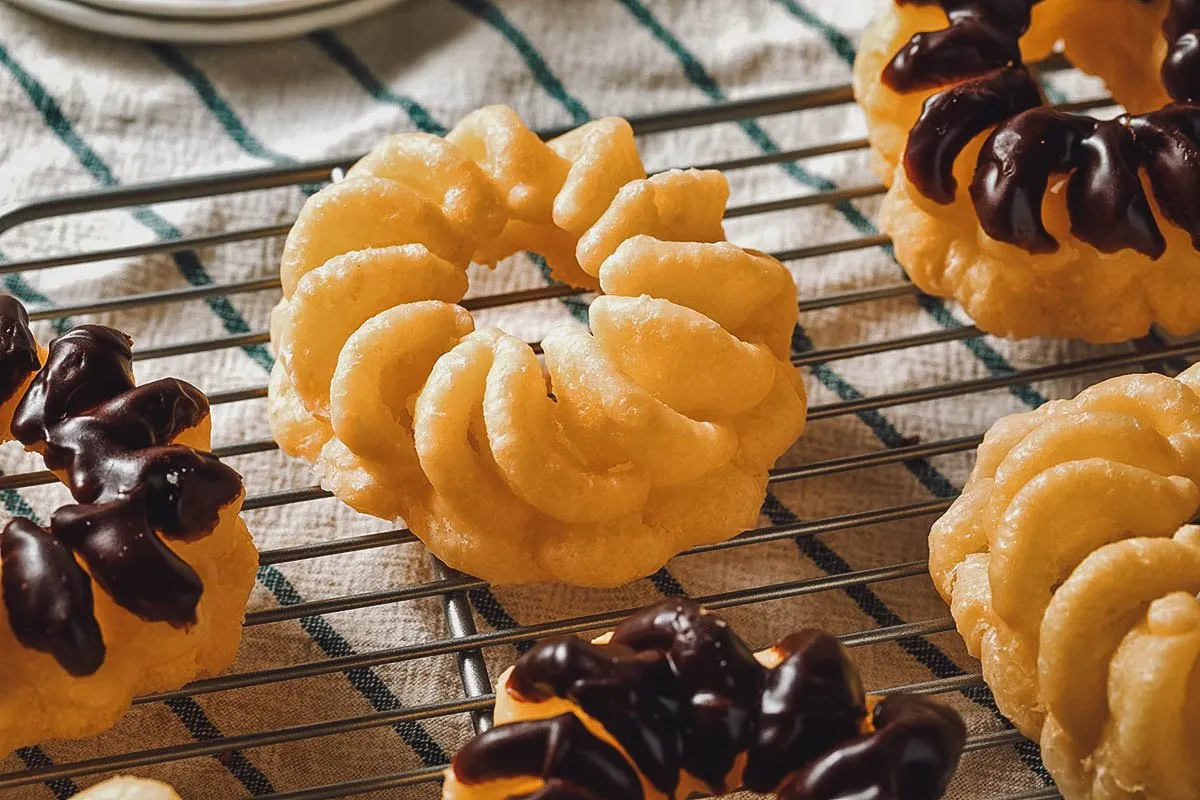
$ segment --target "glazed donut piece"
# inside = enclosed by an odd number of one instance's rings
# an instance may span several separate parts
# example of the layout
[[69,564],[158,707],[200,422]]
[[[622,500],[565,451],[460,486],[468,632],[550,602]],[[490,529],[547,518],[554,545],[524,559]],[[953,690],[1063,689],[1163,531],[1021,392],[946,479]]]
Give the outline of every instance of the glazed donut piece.
[[1188,524],[1200,508],[1200,367],[1173,378],[1156,375],[1127,376],[1100,383],[1075,398],[1000,421],[985,437],[976,467],[959,500],[934,527],[930,539],[930,564],[935,584],[949,603],[970,652],[978,657],[1000,708],[1026,735],[1041,741],[1045,761],[1068,800],[1181,800],[1195,795],[1195,694],[1190,689],[1200,656],[1200,529]]
[[[50,738],[78,738],[98,733],[114,724],[137,694],[168,690],[223,669],[233,660],[257,563],[256,551],[238,514],[244,493],[240,477],[208,452],[210,423],[207,399],[196,388],[171,378],[136,387],[132,377],[130,342],[123,333],[99,326],[81,326],[52,342],[46,362],[16,405],[12,434],[42,458],[71,491],[76,503],[56,510],[46,528],[22,518],[12,519],[0,534],[2,603],[0,631],[0,664],[7,678],[0,692],[0,751]],[[25,325],[23,314],[0,313],[0,328]]]
[[[856,65],[856,93],[867,114],[875,167],[890,188],[881,213],[882,226],[893,239],[898,260],[924,292],[958,299],[981,329],[1015,338],[1052,334],[1108,343],[1141,336],[1155,323],[1180,336],[1200,328],[1200,259],[1200,221],[1195,212],[1196,163],[1200,154],[1200,109],[1193,104],[1200,81],[1197,30],[1200,16],[1191,0],[1106,0],[1098,5],[1056,0],[1002,4],[973,0],[897,0],[887,3],[865,40]],[[1047,109],[1025,61],[1049,54],[1060,39],[1069,58],[1083,70],[1103,77],[1116,97],[1132,114],[1110,121]]]
[[[449,565],[495,582],[556,581],[610,587],[647,575],[690,545],[724,540],[756,522],[770,467],[804,428],[806,395],[790,363],[790,339],[797,317],[794,281],[778,260],[725,242],[722,221],[729,190],[723,175],[709,171],[671,171],[647,179],[627,121],[600,119],[545,144],[508,108],[486,107],[465,118],[445,139],[405,133],[386,140],[336,184],[310,199],[289,238],[282,265],[285,296],[272,318],[272,339],[280,357],[268,391],[272,430],[284,451],[314,463],[325,486],[358,511],[404,522]],[[462,305],[468,261],[492,264],[520,248],[545,254],[560,278],[604,293],[590,307],[590,331],[566,325],[545,336],[541,362],[529,346],[496,329],[478,330]]]
[[496,727],[467,743],[448,769],[443,797],[449,800],[505,798],[685,798],[696,792],[722,794],[744,788],[793,800],[868,796],[892,800],[932,800],[943,795],[965,742],[965,727],[956,713],[919,696],[866,697],[854,666],[835,638],[811,628],[791,635],[767,651],[754,655],[721,619],[688,600],[671,599],[639,611],[594,644],[569,636],[540,642],[501,677],[497,692]]
[[94,785],[72,796],[76,800],[180,800],[179,796],[169,785],[156,781],[122,776],[110,779]]

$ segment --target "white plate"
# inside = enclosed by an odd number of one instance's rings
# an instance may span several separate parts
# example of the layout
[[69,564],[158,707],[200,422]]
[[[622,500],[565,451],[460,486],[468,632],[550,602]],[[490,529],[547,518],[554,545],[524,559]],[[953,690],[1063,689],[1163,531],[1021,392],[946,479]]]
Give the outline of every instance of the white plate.
[[[379,12],[404,0],[271,0],[263,1],[288,4],[321,2],[325,4],[318,7],[247,19],[189,19],[150,16],[110,10],[69,0],[6,0],[11,4],[32,12],[75,27],[106,34],[131,38],[184,43],[229,44],[288,38],[302,35],[317,29],[345,24]],[[171,3],[175,0],[123,0],[131,4],[146,4]],[[106,2],[122,2],[122,0],[102,0]],[[240,0],[224,0],[234,4]]]
[[256,17],[289,15],[303,11],[339,4],[345,0],[70,0],[79,4],[136,16],[163,18],[165,22],[175,18],[182,18],[197,22],[225,20],[239,20]]

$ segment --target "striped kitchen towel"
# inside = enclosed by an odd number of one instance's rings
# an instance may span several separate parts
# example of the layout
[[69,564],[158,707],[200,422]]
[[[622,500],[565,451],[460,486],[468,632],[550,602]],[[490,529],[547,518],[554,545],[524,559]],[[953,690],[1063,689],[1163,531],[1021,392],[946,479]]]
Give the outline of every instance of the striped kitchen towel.
[[[284,165],[361,152],[389,131],[442,131],[479,104],[506,102],[536,126],[564,126],[607,114],[639,115],[848,83],[857,38],[874,10],[865,0],[409,0],[371,20],[287,42],[220,49],[134,43],[80,33],[0,5],[0,208],[18,201],[220,171]],[[280,680],[140,704],[112,731],[90,742],[48,742],[4,757],[0,797],[63,799],[130,755],[122,769],[173,782],[188,800],[279,793],[437,768],[471,733],[468,714],[438,712],[464,696],[453,653],[429,656],[420,646],[451,636],[437,592],[420,589],[437,579],[421,547],[406,542],[296,560],[279,550],[389,529],[328,499],[277,494],[313,483],[309,470],[269,450],[261,392],[214,407],[214,442],[251,451],[230,458],[259,502],[245,516],[266,559],[250,606],[255,615],[234,671]],[[854,650],[870,688],[884,688],[967,675],[942,697],[965,713],[975,734],[1002,733],[1007,726],[997,713],[922,569],[930,514],[900,514],[874,521],[861,512],[946,500],[962,486],[971,458],[960,447],[953,453],[856,469],[824,468],[773,486],[761,520],[780,534],[761,544],[678,558],[656,575],[614,592],[581,591],[563,587],[471,588],[467,596],[480,631],[499,631],[648,603],[665,594],[722,595],[733,605],[725,614],[756,647],[800,626],[819,625],[841,634],[929,621],[930,635],[867,641]],[[15,226],[0,236],[0,281],[32,308],[65,309],[39,324],[44,337],[82,320],[116,325],[135,335],[139,347],[202,341],[186,352],[163,351],[137,363],[141,379],[176,374],[211,392],[263,387],[273,358],[261,335],[279,291],[271,285],[282,243],[278,235],[151,256],[125,256],[39,270],[11,267],[30,260],[232,230],[283,225],[292,220],[312,186],[290,187],[49,219]],[[897,291],[877,301],[826,306],[803,314],[794,342],[798,353],[934,333],[928,346],[862,357],[805,357],[804,378],[820,417],[781,464],[793,466],[979,434],[996,418],[1075,391],[1096,375],[908,404],[844,404],[913,388],[989,376],[1094,354],[1092,348],[1061,342],[1012,343],[953,334],[965,324],[956,307]],[[903,275],[876,237],[877,195],[805,205],[730,220],[731,239],[773,252],[843,242],[848,246],[789,261],[804,299],[899,283]],[[643,136],[646,163],[653,169],[765,155],[863,136],[861,117],[842,92],[829,107]],[[731,173],[734,206],[873,186],[862,149],[798,160],[779,159]],[[1034,745],[1002,741],[965,757],[953,798],[998,798],[1038,789],[1047,782]],[[579,301],[548,300],[479,314],[530,341],[580,314]],[[472,272],[474,295],[535,288],[547,280],[535,261],[521,257],[493,272]],[[227,294],[195,292],[178,301],[98,311],[79,307],[96,301],[211,284],[235,284]],[[65,497],[58,486],[4,492],[8,509],[44,515]],[[436,797],[436,784],[400,778],[362,785],[368,797]],[[522,650],[521,643],[487,647],[483,654],[493,678]],[[287,667],[333,661],[336,666],[296,680]],[[9,446],[0,465],[10,472],[33,464]],[[344,720],[336,735],[312,736],[301,727]],[[319,602],[357,596],[348,610]],[[791,588],[775,596],[757,589],[776,584]],[[377,593],[416,586],[407,597]],[[1062,92],[1096,90],[1064,83]]]

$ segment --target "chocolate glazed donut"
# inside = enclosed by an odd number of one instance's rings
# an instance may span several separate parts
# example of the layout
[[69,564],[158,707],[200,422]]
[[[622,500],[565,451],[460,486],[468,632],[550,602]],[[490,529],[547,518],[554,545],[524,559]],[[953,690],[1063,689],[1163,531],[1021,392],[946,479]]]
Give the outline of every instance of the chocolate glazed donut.
[[[91,325],[77,328],[51,343],[48,360],[16,408],[11,432],[23,444],[42,453],[47,466],[59,473],[77,502],[55,511],[48,529],[25,519],[13,519],[0,535],[0,556],[3,560],[3,598],[15,636],[24,647],[49,653],[72,675],[90,675],[104,663],[105,647],[95,618],[90,576],[117,604],[146,621],[185,627],[193,623],[203,587],[196,572],[166,546],[160,536],[189,542],[213,532],[220,511],[241,493],[240,477],[210,454],[170,442],[208,415],[208,401],[196,387],[170,378],[135,387],[129,338],[114,329]],[[4,374],[11,358],[28,364],[30,342],[25,315],[0,306],[0,371]]]
[[1129,249],[1158,260],[1167,246],[1139,176],[1145,170],[1156,202],[1166,219],[1189,234],[1200,251],[1200,107],[1190,104],[1200,98],[1200,1],[1171,0],[1163,30],[1170,48],[1161,70],[1163,84],[1175,103],[1155,112],[1107,121],[1045,109],[1035,81],[1021,61],[1019,45],[1038,0],[896,0],[899,4],[937,5],[946,11],[950,24],[946,29],[917,35],[895,55],[882,74],[885,83],[900,93],[954,84],[930,97],[909,136],[903,162],[908,179],[923,195],[940,204],[952,204],[957,189],[952,172],[955,161],[972,138],[997,125],[983,145],[969,191],[982,228],[990,237],[1036,254],[1056,252],[1060,244],[1047,232],[1041,216],[1042,201],[1052,175],[1069,174],[1067,205],[1072,235],[1106,254]]
[[782,660],[766,669],[724,622],[689,600],[671,599],[635,614],[615,629],[609,644],[593,645],[572,637],[544,640],[517,661],[505,689],[524,702],[566,699],[602,726],[628,756],[629,760],[570,713],[535,721],[501,725],[472,740],[455,758],[452,768],[457,781],[468,786],[502,778],[537,777],[545,782],[530,798],[643,798],[640,774],[655,791],[675,798],[683,770],[703,781],[714,794],[735,790],[728,783],[738,757],[745,753],[744,788],[793,800],[858,796],[899,800],[933,800],[943,793],[964,746],[966,732],[958,715],[921,697],[897,696],[883,699],[869,712],[859,676],[837,639],[817,630],[805,630],[786,638],[774,648]]

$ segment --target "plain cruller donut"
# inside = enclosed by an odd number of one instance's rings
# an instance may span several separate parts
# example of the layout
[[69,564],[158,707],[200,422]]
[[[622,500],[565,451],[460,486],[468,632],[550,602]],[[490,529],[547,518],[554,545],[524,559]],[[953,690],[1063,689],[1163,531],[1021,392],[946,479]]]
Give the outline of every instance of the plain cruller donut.
[[[341,180],[309,199],[288,239],[281,268],[284,297],[273,316],[272,341],[279,355],[269,390],[271,429],[283,449],[316,465],[324,485],[355,509],[386,519],[402,519],[445,563],[498,583],[558,580],[580,585],[614,586],[653,572],[686,547],[725,540],[757,522],[770,467],[805,426],[806,396],[789,358],[797,308],[793,278],[778,260],[725,242],[722,221],[729,190],[723,175],[713,171],[672,171],[647,178],[626,120],[598,119],[545,144],[509,109],[493,105],[469,115],[445,137],[402,133],[383,142]],[[552,331],[541,344],[542,360],[529,345],[495,328],[477,330],[462,301],[470,262],[489,265],[519,249],[543,254],[561,281],[603,292],[589,308],[590,330],[570,323]]]
[[[882,210],[882,225],[894,242],[896,256],[922,291],[959,300],[973,320],[987,332],[1016,337],[1056,335],[1109,343],[1143,335],[1155,323],[1180,336],[1200,329],[1200,107],[1191,104],[1200,98],[1200,7],[1192,0],[1015,0],[884,0],[879,17],[865,37],[855,68],[855,93],[866,113],[874,167],[890,188]],[[1025,64],[1049,55],[1058,45],[1079,68],[1103,79],[1130,114],[1106,120],[1046,108],[1035,74]]]
[[1034,411],[1003,418],[984,436],[974,471],[950,510],[934,525],[930,538],[930,568],[935,584],[947,601],[970,653],[977,656],[1000,709],[1026,736],[1041,742],[1043,759],[1067,800],[1191,800],[1200,784],[1194,729],[1200,706],[1195,686],[1200,665],[1200,528],[1190,524],[1200,511],[1200,366],[1173,378],[1154,374],[1121,376],[1097,384],[1073,399],[1051,402]]

